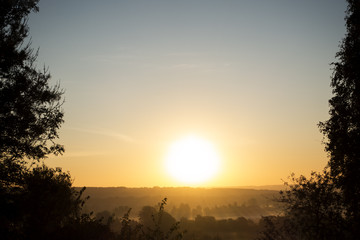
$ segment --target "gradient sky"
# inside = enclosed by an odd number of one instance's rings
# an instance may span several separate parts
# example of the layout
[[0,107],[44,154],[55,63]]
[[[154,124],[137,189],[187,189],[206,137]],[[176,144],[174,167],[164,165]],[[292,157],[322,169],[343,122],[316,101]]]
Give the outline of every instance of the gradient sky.
[[164,156],[171,143],[185,135],[192,133],[211,141],[216,147],[222,159],[221,169],[217,177],[201,186],[235,186],[281,184],[291,172],[308,175],[312,170],[321,170],[326,164],[327,160],[317,122],[328,119],[328,100],[331,96],[330,77],[332,73],[330,64],[345,33],[344,19],[346,7],[345,1],[337,0],[172,0],[107,0],[99,1],[61,0],[42,0],[39,5],[40,13],[30,15],[29,23],[32,46],[40,49],[38,60],[39,67],[48,66],[54,83],[58,81],[65,90],[65,122],[61,129],[59,142],[65,144],[66,152],[62,157],[50,157],[45,163],[51,166],[60,166],[74,177],[76,186],[123,186],[132,187],[177,186],[183,185],[169,176],[164,169]]

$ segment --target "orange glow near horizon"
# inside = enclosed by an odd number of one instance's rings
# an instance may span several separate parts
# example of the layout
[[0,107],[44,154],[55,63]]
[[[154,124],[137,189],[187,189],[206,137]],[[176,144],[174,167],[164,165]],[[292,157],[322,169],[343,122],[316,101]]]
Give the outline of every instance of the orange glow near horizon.
[[[184,128],[163,126],[164,131],[158,131],[155,136],[146,135],[142,137],[133,135],[133,141],[126,141],[114,137],[107,134],[101,134],[97,131],[81,131],[65,128],[62,135],[65,143],[66,151],[64,155],[59,157],[52,157],[44,162],[52,167],[61,167],[66,171],[70,171],[75,186],[100,187],[155,187],[228,187],[274,185],[282,185],[284,180],[291,172],[307,175],[309,166],[316,171],[321,170],[326,163],[326,154],[320,146],[316,147],[303,136],[297,133],[296,144],[302,148],[294,148],[291,141],[283,141],[289,139],[279,133],[275,134],[277,128],[263,135],[255,131],[249,133],[243,130],[241,139],[226,128],[229,124],[225,124],[218,128],[200,127],[195,126]],[[83,141],[73,137],[76,133],[81,136]],[[189,132],[197,135],[188,135]]]

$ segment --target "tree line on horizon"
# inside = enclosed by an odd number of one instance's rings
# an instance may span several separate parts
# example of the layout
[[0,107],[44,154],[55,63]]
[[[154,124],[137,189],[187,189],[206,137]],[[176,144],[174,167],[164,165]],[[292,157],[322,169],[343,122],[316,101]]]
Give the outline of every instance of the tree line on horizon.
[[[29,13],[38,11],[38,0],[0,0],[0,234],[1,238],[17,240],[30,239],[149,239],[185,239],[184,231],[173,217],[164,210],[166,199],[161,202],[157,208],[146,208],[146,214],[140,215],[140,222],[129,219],[129,211],[117,222],[121,225],[118,232],[112,231],[109,223],[105,223],[91,213],[84,213],[83,208],[87,198],[84,194],[85,188],[79,190],[73,187],[70,174],[58,168],[47,167],[42,161],[50,154],[58,155],[64,153],[64,147],[57,143],[59,128],[64,121],[62,105],[64,92],[59,85],[50,86],[51,76],[47,69],[38,69],[36,65],[37,52],[27,40],[29,35],[27,21]],[[283,205],[283,212],[278,216],[268,216],[261,219],[263,230],[257,239],[262,240],[299,239],[358,239],[360,235],[360,0],[347,0],[348,6],[345,19],[347,32],[336,55],[337,62],[332,63],[333,71],[330,84],[332,88],[333,96],[329,101],[329,120],[319,123],[319,127],[324,136],[325,150],[328,154],[329,162],[322,172],[313,172],[309,178],[291,175],[286,190],[280,192],[280,197],[276,200]],[[227,225],[208,216],[182,222],[191,232],[195,227],[191,221],[216,229],[219,224]],[[240,230],[240,225],[236,225],[241,219],[226,222]],[[218,235],[210,235],[208,239],[220,239]],[[251,222],[247,222],[250,230]]]

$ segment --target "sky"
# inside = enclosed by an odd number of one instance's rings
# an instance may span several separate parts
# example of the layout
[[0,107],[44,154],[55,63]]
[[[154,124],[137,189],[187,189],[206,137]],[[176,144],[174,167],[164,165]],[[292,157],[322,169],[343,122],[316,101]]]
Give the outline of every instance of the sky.
[[346,2],[339,0],[155,0],[108,0],[98,1],[62,0],[43,0],[39,2],[40,12],[30,15],[29,23],[32,46],[40,49],[37,63],[40,68],[47,66],[52,76],[52,84],[59,83],[65,91],[63,108],[66,122],[61,126],[59,143],[64,144],[66,152],[62,157],[50,157],[44,162],[53,167],[60,167],[70,172],[76,186],[103,186],[147,187],[188,186],[170,175],[165,166],[166,156],[172,144],[185,136],[194,135],[211,143],[219,155],[220,163],[217,174],[210,180],[193,186],[210,187],[226,187],[282,184],[291,173],[309,175],[311,171],[321,171],[327,163],[327,157],[317,123],[328,119],[328,100],[331,96],[330,79],[332,72],[330,63],[335,61],[335,56],[346,30],[344,21]]

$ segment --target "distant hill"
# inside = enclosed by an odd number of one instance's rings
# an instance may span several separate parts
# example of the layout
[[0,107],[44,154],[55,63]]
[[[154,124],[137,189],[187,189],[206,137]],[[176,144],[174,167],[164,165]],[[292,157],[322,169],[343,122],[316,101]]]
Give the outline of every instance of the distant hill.
[[241,186],[236,188],[243,189],[247,189],[264,190],[274,190],[278,191],[286,189],[284,185],[260,185],[258,186]]

